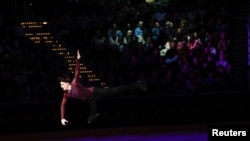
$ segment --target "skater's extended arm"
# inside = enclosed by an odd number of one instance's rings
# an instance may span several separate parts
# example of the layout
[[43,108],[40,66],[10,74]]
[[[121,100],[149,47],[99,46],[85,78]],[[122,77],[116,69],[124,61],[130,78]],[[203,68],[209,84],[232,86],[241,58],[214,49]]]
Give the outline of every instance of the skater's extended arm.
[[65,126],[67,122],[68,124],[68,122],[65,118],[65,108],[67,100],[67,96],[66,98],[65,94],[62,100],[61,107],[61,124]]
[[76,64],[74,78],[72,82],[79,82],[80,70],[80,59],[81,57],[80,52],[81,51],[77,50],[77,55]]

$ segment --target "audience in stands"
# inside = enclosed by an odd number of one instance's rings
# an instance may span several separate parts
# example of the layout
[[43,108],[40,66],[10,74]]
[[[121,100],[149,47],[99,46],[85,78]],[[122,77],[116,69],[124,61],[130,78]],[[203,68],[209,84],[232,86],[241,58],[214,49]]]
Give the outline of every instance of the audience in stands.
[[[95,6],[90,4],[78,3],[71,3],[66,10],[55,7],[52,8],[53,14],[45,17],[49,19],[51,32],[67,49],[73,52],[77,49],[83,50],[85,56],[84,60],[88,67],[92,67],[93,71],[111,86],[118,85],[136,80],[141,78],[149,84],[149,95],[161,95],[183,93],[185,92],[196,93],[204,91],[224,90],[231,86],[231,65],[232,59],[231,55],[232,51],[230,39],[230,10],[223,6],[214,4],[204,6],[190,3],[181,4],[181,1],[171,2],[171,4],[162,6],[158,5],[148,5],[144,3],[137,5],[133,5],[129,0],[123,5],[101,5]],[[10,26],[9,21],[5,21],[5,23],[1,23],[1,32],[3,37],[0,46],[1,60],[1,85],[6,86],[3,91],[4,95],[4,101],[31,101],[52,99],[57,96],[56,77],[66,70],[62,60],[52,51],[47,46],[36,46],[25,38],[23,34],[23,30],[18,26]]]

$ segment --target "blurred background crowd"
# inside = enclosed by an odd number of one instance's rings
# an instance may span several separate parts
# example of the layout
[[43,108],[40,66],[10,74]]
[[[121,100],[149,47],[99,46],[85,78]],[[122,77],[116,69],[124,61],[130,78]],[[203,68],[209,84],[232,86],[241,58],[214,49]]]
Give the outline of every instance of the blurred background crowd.
[[[1,97],[0,102],[43,102],[57,100],[61,97],[61,93],[58,83],[58,77],[67,71],[67,65],[61,56],[52,51],[50,46],[43,44],[35,44],[25,36],[25,31],[19,23],[23,20],[47,20],[49,25],[49,30],[52,34],[63,46],[73,53],[79,48],[83,56],[82,61],[111,87],[141,79],[149,85],[149,90],[146,95],[154,96],[174,94],[195,94],[204,92],[208,92],[230,90],[232,83],[232,67],[233,57],[232,53],[234,49],[231,43],[232,38],[231,23],[231,8],[229,4],[224,2],[211,2],[206,0],[188,1],[162,1],[155,4],[151,4],[143,2],[136,2],[128,0],[118,1],[84,1],[58,0],[56,1],[47,1],[38,4],[39,1],[30,2],[28,1],[22,1],[19,7],[9,14],[0,13],[0,31],[1,35],[0,48],[0,72]],[[121,97],[128,94],[120,94]],[[137,94],[132,92],[132,96]]]

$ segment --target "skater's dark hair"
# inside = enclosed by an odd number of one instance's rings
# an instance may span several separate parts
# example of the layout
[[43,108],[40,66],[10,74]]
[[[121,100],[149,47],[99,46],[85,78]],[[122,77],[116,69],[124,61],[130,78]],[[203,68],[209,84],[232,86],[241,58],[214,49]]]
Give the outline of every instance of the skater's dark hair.
[[71,79],[70,80],[70,76],[66,75],[62,75],[64,76],[59,77],[59,81],[62,82],[66,82],[70,83]]

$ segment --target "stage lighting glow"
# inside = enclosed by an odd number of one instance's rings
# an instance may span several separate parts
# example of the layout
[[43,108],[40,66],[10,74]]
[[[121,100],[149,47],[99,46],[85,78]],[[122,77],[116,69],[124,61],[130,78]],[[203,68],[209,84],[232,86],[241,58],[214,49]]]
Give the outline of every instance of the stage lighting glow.
[[145,2],[148,4],[152,4],[155,3],[155,0],[146,0]]

